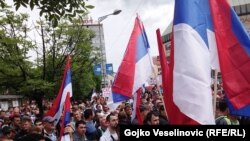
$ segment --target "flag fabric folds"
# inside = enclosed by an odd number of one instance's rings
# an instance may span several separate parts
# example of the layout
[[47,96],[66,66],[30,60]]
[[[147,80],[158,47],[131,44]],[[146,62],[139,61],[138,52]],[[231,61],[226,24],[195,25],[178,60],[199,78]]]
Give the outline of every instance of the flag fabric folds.
[[68,54],[66,65],[64,72],[63,80],[60,87],[59,91],[56,98],[53,103],[53,105],[49,111],[45,114],[45,117],[51,117],[53,118],[55,122],[54,123],[55,125],[59,122],[60,118],[61,117],[63,113],[63,109],[66,99],[67,94],[69,94],[69,97],[72,97],[72,86],[71,79],[70,62],[70,57]]
[[250,40],[249,35],[240,20],[236,13],[227,1],[219,0],[210,0],[211,12],[213,19],[213,24],[218,48],[219,60],[222,77],[223,85],[223,89],[225,90],[227,98],[228,98],[229,106],[231,114],[246,116],[250,116],[250,74],[249,76],[250,70]]
[[144,106],[142,105],[141,104],[141,98],[142,92],[142,88],[139,88],[134,95],[133,104],[133,109],[131,118],[131,122],[133,123],[132,121],[136,118],[138,122],[138,125],[143,125],[143,121],[142,117],[140,113],[140,106]]
[[[161,67],[162,73],[162,78],[163,94],[163,98],[166,109],[164,109],[170,112],[171,110],[177,110],[175,106],[175,108],[172,107],[174,107],[173,102],[169,99],[171,99],[169,93],[168,89],[170,81],[169,80],[169,67],[167,61],[166,54],[164,49],[162,40],[161,36],[160,29],[157,29],[156,32],[157,37],[158,47],[159,54]],[[174,114],[170,114],[169,116],[168,114],[168,120],[171,121],[175,118],[175,116]],[[175,111],[171,111],[173,112]]]
[[170,107],[166,105],[167,109],[168,115],[174,115],[174,118],[170,118],[170,124],[215,124],[213,110],[211,84],[211,66],[209,49],[210,45],[210,39],[209,41],[210,32],[213,32],[212,23],[210,16],[210,13],[208,0],[176,0],[175,4],[173,34],[171,53],[170,76],[169,94],[166,99],[170,100]]
[[149,80],[150,76],[152,73],[152,67],[149,54],[148,52],[149,46],[146,33],[144,28],[138,17],[136,17],[134,27],[131,35],[129,41],[124,57],[120,65],[113,84],[112,85],[112,93],[114,102],[117,102],[126,100],[130,99],[135,92],[147,81]]
[[68,93],[66,97],[64,108],[63,116],[62,121],[60,132],[60,137],[58,137],[62,140],[60,141],[68,141],[69,135],[70,134],[63,134],[64,132],[65,127],[70,123],[70,94]]

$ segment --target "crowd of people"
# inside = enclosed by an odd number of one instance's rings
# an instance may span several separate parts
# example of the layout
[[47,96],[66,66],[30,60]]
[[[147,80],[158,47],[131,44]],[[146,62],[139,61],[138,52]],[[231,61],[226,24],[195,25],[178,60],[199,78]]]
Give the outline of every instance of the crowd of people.
[[[132,120],[133,102],[129,101],[125,101],[121,103],[115,109],[111,109],[107,103],[107,99],[100,94],[98,94],[88,100],[71,101],[71,122],[65,127],[63,132],[65,135],[69,135],[71,141],[118,141],[120,138],[119,129],[120,125],[135,125],[140,124],[137,115]],[[59,140],[60,129],[60,122],[55,125],[54,119],[47,117],[42,117],[35,101],[30,102],[18,107],[11,107],[6,111],[0,111],[0,141],[30,141],[28,140],[37,141],[55,141]],[[140,117],[143,121],[142,125],[168,125],[168,120],[161,92],[160,92],[156,86],[149,90],[145,90],[140,97],[140,105],[139,107]],[[237,125],[241,124],[244,118],[239,118],[239,117],[230,115],[226,104],[222,99],[218,99],[217,103],[216,118],[216,124],[221,125]],[[43,101],[43,108],[45,114],[52,106],[52,101]],[[243,123],[247,124],[248,122]]]
[[[80,100],[71,102],[71,122],[66,126],[64,130],[64,134],[68,134],[73,141],[90,141],[94,140],[107,141],[115,141],[119,140],[119,126],[123,124],[124,125],[139,124],[137,118],[132,119],[133,103],[130,101],[126,101],[119,103],[121,104],[114,109],[111,109],[107,103],[108,99],[102,96],[102,94],[97,94],[97,95],[88,100]],[[54,119],[47,117],[43,117],[40,113],[36,101],[32,100],[32,102],[25,103],[20,106],[16,107],[11,107],[6,111],[1,111],[0,116],[0,141],[30,141],[28,140],[36,141],[41,140],[56,141],[59,139],[60,129],[60,122],[55,125]],[[168,122],[163,103],[162,96],[156,87],[150,90],[147,90],[142,94],[141,99],[140,112],[143,119],[143,124],[153,125],[157,125],[161,124],[164,125],[168,124]],[[45,114],[52,106],[52,101],[46,101],[46,99],[43,103],[43,109]]]

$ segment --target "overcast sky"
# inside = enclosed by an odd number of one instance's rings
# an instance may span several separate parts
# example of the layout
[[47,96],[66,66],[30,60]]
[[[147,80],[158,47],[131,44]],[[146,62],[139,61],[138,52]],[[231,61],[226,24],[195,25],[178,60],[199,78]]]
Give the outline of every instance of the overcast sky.
[[[114,68],[113,68],[116,73],[123,57],[126,48],[134,25],[134,21],[137,13],[139,14],[141,20],[144,24],[149,41],[150,47],[150,55],[154,56],[158,55],[158,50],[155,30],[158,28],[160,28],[162,34],[173,19],[174,0],[89,0],[85,3],[95,6],[95,8],[89,11],[89,16],[91,16],[93,20],[97,21],[98,17],[100,17],[108,14],[113,13],[114,10],[119,9],[123,11],[118,15],[112,15],[103,21],[102,22],[104,30],[105,42],[106,51],[107,63],[112,63]],[[39,10],[35,9],[32,11],[28,8],[21,7],[17,12],[26,12],[30,14],[29,23],[34,22],[39,19]],[[8,3],[12,5],[14,3],[8,0]],[[33,35],[31,36],[35,36],[34,32]]]
[[122,59],[130,37],[134,23],[135,18],[137,12],[141,19],[144,24],[149,41],[150,47],[150,52],[151,56],[158,55],[158,50],[155,30],[158,28],[160,28],[162,34],[172,20],[173,18],[174,0],[88,0],[88,4],[95,6],[95,8],[91,10],[89,15],[95,20],[97,21],[98,17],[104,16],[104,15],[112,13],[115,9],[119,9],[123,11],[118,15],[114,15],[110,16],[101,23],[103,23],[105,40],[106,53],[107,59],[107,63],[113,63],[114,72],[116,72],[120,64]]

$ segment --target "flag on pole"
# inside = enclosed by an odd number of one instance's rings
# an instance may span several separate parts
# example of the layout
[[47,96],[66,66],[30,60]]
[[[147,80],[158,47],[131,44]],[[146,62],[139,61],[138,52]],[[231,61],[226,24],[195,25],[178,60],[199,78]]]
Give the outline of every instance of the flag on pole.
[[[168,98],[170,95],[169,91],[168,93],[169,81],[169,67],[167,61],[165,50],[163,46],[163,44],[161,36],[160,29],[157,29],[156,32],[157,37],[158,47],[159,54],[161,67],[162,73],[162,80],[163,94],[163,98],[164,104],[166,109],[165,110],[168,108],[167,112],[168,111],[170,111],[174,105],[173,104],[172,100],[169,100]],[[171,121],[175,118],[175,116],[174,114],[170,114],[169,116],[168,114],[168,120]]]
[[209,49],[210,45],[208,37],[210,32],[213,32],[212,23],[210,16],[210,13],[208,0],[176,0],[175,4],[173,34],[171,53],[170,75],[169,94],[167,99],[172,102],[171,107],[167,107],[168,115],[174,115],[174,118],[170,118],[170,124],[215,124],[214,116],[213,111],[212,96],[211,87],[211,66]]
[[135,92],[146,82],[149,80],[152,73],[152,67],[150,57],[148,52],[149,46],[147,36],[144,28],[141,22],[138,17],[136,17],[134,27],[128,43],[126,51],[124,57],[116,75],[114,82],[112,86],[112,90],[113,98],[114,102],[117,102],[126,100],[130,99]]
[[240,20],[236,13],[227,1],[221,0],[210,0],[211,14],[213,19],[213,23],[218,49],[219,60],[222,77],[223,85],[223,89],[225,90],[227,98],[229,103],[229,107],[231,114],[246,116],[250,116],[250,74],[249,76],[250,70],[250,40],[249,35]]
[[59,122],[60,118],[62,115],[63,109],[65,102],[67,94],[69,94],[69,97],[72,97],[72,86],[71,79],[70,62],[70,57],[68,54],[67,58],[66,65],[64,72],[63,80],[60,87],[58,94],[55,100],[54,100],[52,108],[45,114],[45,117],[49,117],[53,118],[55,122],[54,123],[55,125]]
[[61,141],[68,141],[67,139],[69,138],[69,134],[64,134],[64,130],[68,123],[69,125],[70,121],[70,94],[67,94],[64,107],[62,122],[61,126],[59,139],[61,139]]
[[133,109],[131,119],[132,121],[131,122],[136,118],[137,118],[138,124],[139,125],[143,125],[143,120],[140,113],[140,106],[142,106],[141,104],[141,100],[142,88],[139,88],[136,92],[133,98],[134,98],[133,101]]

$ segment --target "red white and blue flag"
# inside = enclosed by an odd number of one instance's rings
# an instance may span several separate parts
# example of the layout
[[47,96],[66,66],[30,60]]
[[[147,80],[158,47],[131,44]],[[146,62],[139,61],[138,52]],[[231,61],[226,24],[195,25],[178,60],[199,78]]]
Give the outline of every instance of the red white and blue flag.
[[209,39],[214,39],[212,24],[210,13],[208,0],[175,0],[175,6],[173,28],[173,36],[171,52],[170,70],[170,81],[168,94],[164,96],[167,102],[165,102],[170,124],[215,124],[213,110],[211,84],[211,67],[210,52],[211,42],[215,43]]
[[71,117],[70,116],[70,94],[68,93],[66,97],[64,108],[64,112],[63,112],[64,114],[62,120],[62,122],[60,132],[60,137],[59,137],[61,141],[69,141],[70,137],[70,135],[68,134],[64,134],[64,129],[70,122]]
[[168,102],[166,107],[169,117],[169,122],[173,124],[214,124],[214,119],[212,101],[212,94],[210,86],[211,82],[211,67],[220,70],[222,75],[223,85],[228,101],[231,114],[246,116],[250,116],[250,74],[250,40],[249,35],[235,12],[226,0],[175,0],[175,8],[172,45],[171,52],[170,77],[170,88],[166,97]]
[[66,99],[67,95],[69,95],[69,97],[72,97],[72,86],[71,79],[70,62],[70,56],[68,55],[65,69],[64,71],[64,75],[63,80],[60,87],[58,94],[55,100],[54,101],[52,108],[45,114],[45,117],[51,117],[55,120],[54,124],[56,125],[59,121],[63,113],[64,106]]
[[231,114],[239,115],[244,116],[250,116],[250,55],[250,40],[249,35],[240,20],[236,13],[227,1],[221,0],[210,0],[211,14],[213,18],[213,24],[218,48],[218,52],[220,68],[222,76],[223,85],[223,89],[225,90],[228,101]]
[[149,45],[146,33],[144,28],[141,22],[138,17],[136,17],[134,27],[131,35],[129,41],[124,57],[120,66],[117,73],[116,77],[112,86],[112,90],[113,100],[115,102],[123,101],[132,98],[132,96],[145,82],[149,82],[151,76],[153,71],[150,58],[148,51],[149,47]]

